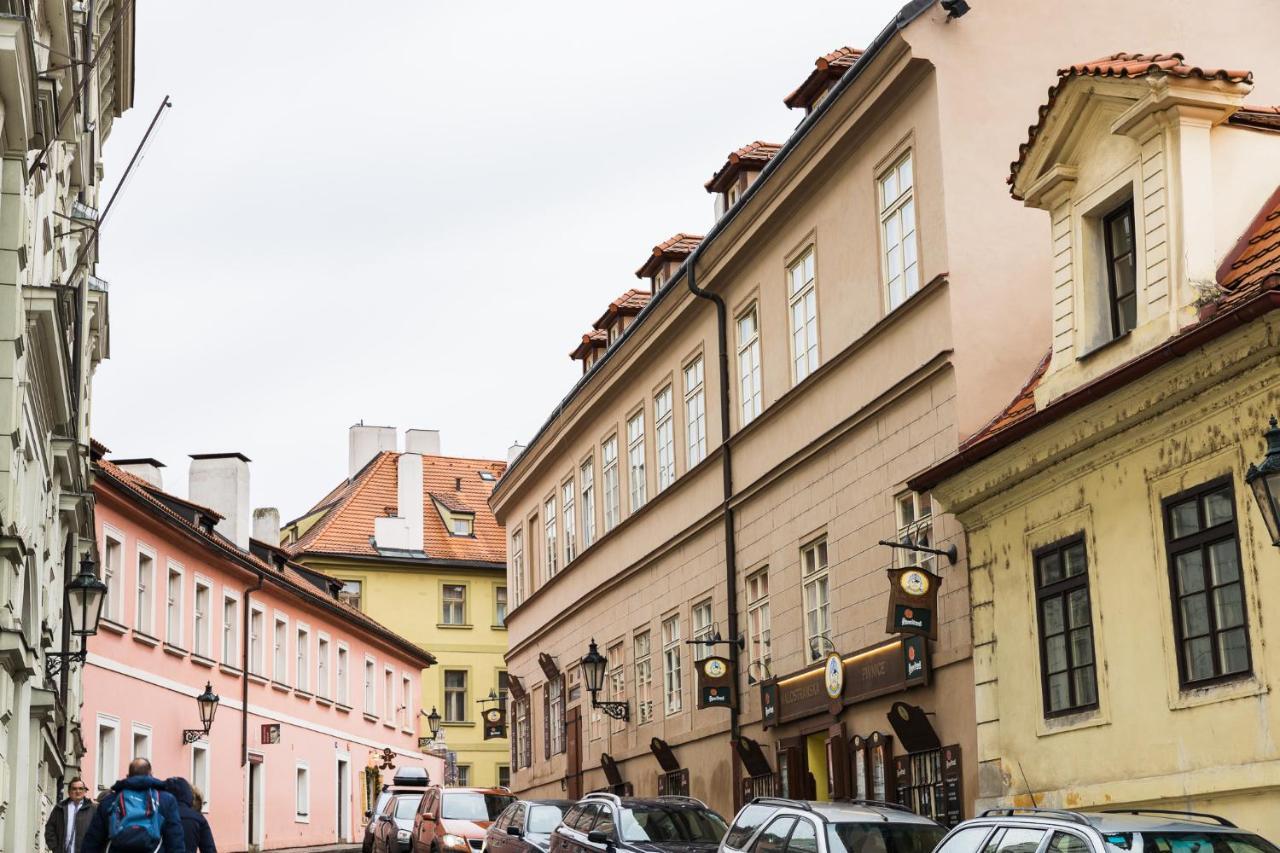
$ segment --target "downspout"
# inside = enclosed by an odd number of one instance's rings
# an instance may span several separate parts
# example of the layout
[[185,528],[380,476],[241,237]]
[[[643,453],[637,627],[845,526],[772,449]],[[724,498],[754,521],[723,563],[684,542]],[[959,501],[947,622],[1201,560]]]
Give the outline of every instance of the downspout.
[[251,612],[251,600],[253,593],[261,590],[265,581],[265,576],[262,571],[255,570],[258,578],[256,585],[245,588],[242,598],[244,609],[243,619],[241,693],[242,714],[241,729],[241,768],[248,763],[248,720],[249,666],[250,662],[249,635]]
[[[733,495],[732,462],[730,442],[730,379],[727,332],[727,308],[721,296],[698,287],[696,283],[696,262],[701,249],[700,245],[686,261],[686,284],[694,296],[712,301],[716,308],[720,398],[721,440],[725,558],[725,578],[730,669],[737,684],[739,679],[738,614],[736,596],[736,549],[734,513],[730,502]],[[741,807],[741,762],[737,747],[740,734],[739,711],[740,695],[736,695],[729,709],[734,811]]]

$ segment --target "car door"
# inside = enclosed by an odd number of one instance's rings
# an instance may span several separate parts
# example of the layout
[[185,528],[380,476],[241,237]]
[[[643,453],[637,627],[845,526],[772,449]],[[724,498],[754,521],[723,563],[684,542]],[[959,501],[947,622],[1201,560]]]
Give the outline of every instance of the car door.
[[512,838],[508,833],[508,828],[512,825],[520,806],[513,803],[506,808],[490,826],[486,832],[486,848],[489,853],[505,853],[511,848],[508,840]]
[[434,826],[439,806],[439,788],[431,788],[425,793],[415,818],[415,822],[411,840],[411,853],[430,853],[432,841],[434,837]]
[[568,838],[574,824],[580,816],[585,806],[580,804],[571,807],[560,824],[551,834],[549,843],[550,853],[566,853],[572,849],[572,845]]
[[566,843],[564,853],[594,853],[594,849],[587,844],[587,834],[595,822],[600,809],[599,804],[589,803],[584,805],[576,820],[568,827],[569,831],[565,833]]
[[598,812],[594,822],[589,830],[589,834],[601,833],[609,839],[603,843],[591,842],[584,832],[583,847],[587,853],[603,853],[616,843],[617,838],[616,823],[613,808],[610,804],[600,804],[598,808]]
[[785,815],[773,819],[757,837],[750,847],[750,853],[785,853],[787,840],[796,823],[796,817]]
[[[531,849],[525,838],[528,814],[532,808],[522,803],[512,807],[511,819],[508,824],[508,828],[503,830],[503,842],[504,846],[500,853],[522,853]],[[510,834],[511,829],[520,833],[517,837]]]
[[374,853],[394,853],[393,845],[396,833],[393,815],[398,798],[394,797],[388,798],[384,806],[373,818],[374,824],[374,834],[373,849]]

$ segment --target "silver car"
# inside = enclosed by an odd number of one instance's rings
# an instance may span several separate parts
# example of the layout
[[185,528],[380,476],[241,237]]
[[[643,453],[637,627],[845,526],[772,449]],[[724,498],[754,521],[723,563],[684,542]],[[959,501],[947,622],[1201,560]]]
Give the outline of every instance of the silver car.
[[865,800],[847,800],[835,802],[804,801],[776,798],[757,798],[740,810],[721,843],[718,853],[930,853],[947,832],[943,826],[895,804]]

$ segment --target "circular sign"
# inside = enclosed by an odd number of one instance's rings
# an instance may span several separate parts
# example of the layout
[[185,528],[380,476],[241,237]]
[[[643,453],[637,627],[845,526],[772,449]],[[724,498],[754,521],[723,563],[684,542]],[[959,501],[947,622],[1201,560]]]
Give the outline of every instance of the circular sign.
[[720,678],[726,675],[727,671],[727,666],[725,662],[718,658],[710,658],[704,664],[704,673],[711,678]]
[[844,683],[844,668],[843,661],[839,653],[833,652],[827,656],[824,667],[824,683],[828,697],[833,700],[841,699]]
[[917,569],[910,569],[903,572],[899,582],[901,588],[906,594],[917,597],[927,594],[930,587],[930,581],[928,575]]
[[502,715],[500,709],[493,708],[485,712],[486,719],[491,723],[498,723],[500,720]]

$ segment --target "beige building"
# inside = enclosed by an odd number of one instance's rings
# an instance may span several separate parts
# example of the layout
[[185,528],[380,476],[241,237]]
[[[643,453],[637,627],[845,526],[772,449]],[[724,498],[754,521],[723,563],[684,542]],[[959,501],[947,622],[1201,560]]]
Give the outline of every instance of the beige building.
[[[1208,69],[1176,55],[1126,56],[1065,68],[1013,170],[1013,192],[1043,215],[1056,271],[1031,288],[1056,309],[1050,351],[1019,397],[956,455],[912,480],[962,520],[967,534],[973,607],[980,806],[1143,807],[1214,812],[1272,839],[1280,837],[1280,752],[1274,736],[1280,712],[1271,695],[1280,666],[1280,636],[1265,607],[1280,596],[1280,557],[1246,477],[1250,464],[1263,461],[1266,419],[1280,411],[1280,115],[1275,107],[1255,107],[1249,71]],[[1233,68],[1255,68],[1258,84],[1277,82],[1274,52],[1239,46],[1225,55]],[[1264,28],[1280,28],[1279,9]]]
[[[651,292],[617,299],[573,353],[587,362],[583,375],[499,484],[490,502],[508,535],[510,611],[508,664],[514,701],[513,788],[545,797],[609,787],[641,794],[689,791],[728,815],[744,794],[771,792],[822,798],[849,795],[899,799],[947,821],[970,815],[978,785],[967,563],[879,544],[885,539],[945,547],[959,540],[959,525],[906,485],[909,476],[951,454],[1017,392],[1043,351],[1054,313],[1033,285],[1052,274],[1040,219],[1007,196],[1007,165],[1054,69],[1076,57],[1105,55],[1134,40],[1239,45],[1239,27],[1205,22],[1194,35],[1181,31],[1197,4],[1163,4],[1156,19],[1145,4],[983,3],[959,18],[924,0],[908,4],[865,49],[828,53],[786,101],[807,115],[783,144],[754,143],[734,152],[709,181],[718,219],[701,240],[684,233],[658,246],[641,271]],[[931,622],[935,641],[889,633],[890,570],[917,564],[936,572],[937,608],[894,610],[898,625]],[[578,664],[593,638],[609,662],[602,700],[625,703],[627,720],[613,720],[592,707]],[[699,710],[699,658],[711,651],[728,659],[736,703]],[[688,645],[717,635],[738,644]]]

